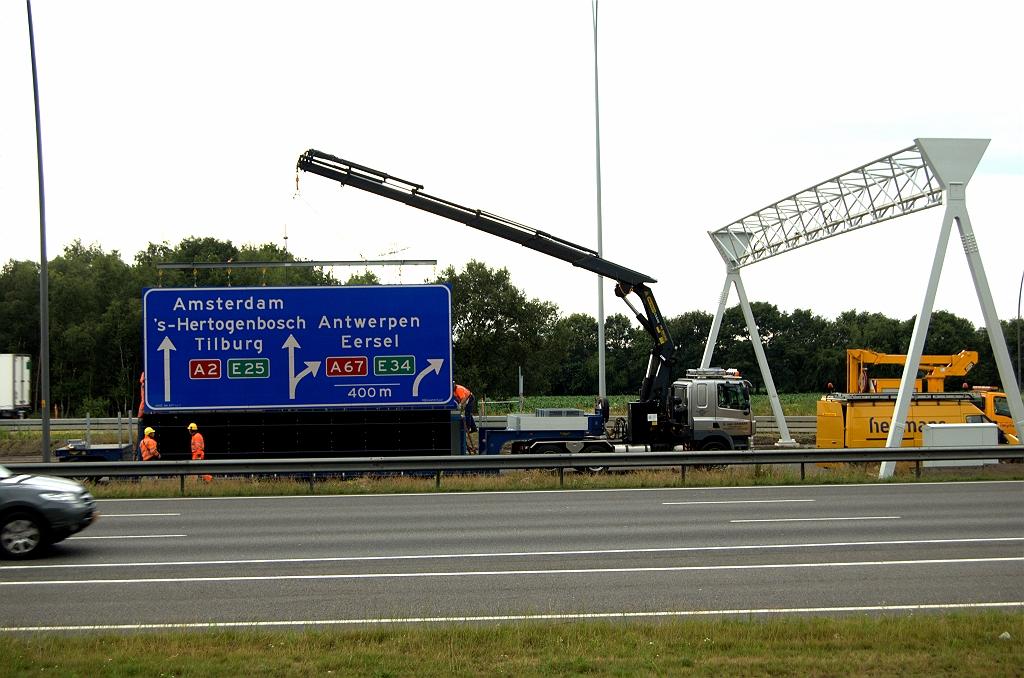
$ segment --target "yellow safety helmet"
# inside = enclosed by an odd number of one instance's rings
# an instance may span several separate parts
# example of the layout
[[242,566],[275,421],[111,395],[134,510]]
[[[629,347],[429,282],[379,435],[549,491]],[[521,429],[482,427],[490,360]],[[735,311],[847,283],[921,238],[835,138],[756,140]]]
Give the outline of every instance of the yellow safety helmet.
[[197,426],[195,423],[192,423],[188,424],[187,429],[190,431],[195,431],[197,430]]
[[144,429],[144,434],[146,435],[150,435],[156,432],[155,431],[152,427],[148,427]]

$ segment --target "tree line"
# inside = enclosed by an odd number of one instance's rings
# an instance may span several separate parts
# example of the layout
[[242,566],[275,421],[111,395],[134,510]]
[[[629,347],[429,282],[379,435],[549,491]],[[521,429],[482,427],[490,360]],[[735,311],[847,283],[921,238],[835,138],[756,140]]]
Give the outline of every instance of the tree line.
[[[327,270],[314,267],[215,269],[158,269],[157,264],[187,262],[297,261],[290,253],[273,244],[237,246],[214,238],[186,238],[175,246],[152,243],[128,265],[117,251],[106,252],[99,246],[72,242],[49,264],[50,314],[51,398],[61,416],[104,416],[137,410],[142,359],[141,294],[148,287],[375,284],[381,282],[371,270],[358,271],[342,283]],[[526,395],[589,395],[598,390],[597,319],[587,314],[562,315],[555,303],[529,297],[513,283],[508,269],[494,269],[472,260],[460,271],[451,266],[423,282],[449,284],[452,289],[454,372],[456,380],[491,400],[516,396],[521,369]],[[825,392],[831,382],[839,391],[846,387],[846,348],[865,348],[892,354],[907,353],[914,322],[852,309],[831,320],[798,308],[790,314],[765,301],[751,304],[777,389],[782,393]],[[0,353],[31,354],[35,365],[39,354],[39,266],[35,262],[9,260],[0,270]],[[651,337],[622,312],[605,318],[607,393],[636,394],[646,370]],[[979,351],[979,362],[965,380],[971,385],[1001,385],[986,331],[947,311],[932,313],[925,354],[954,354],[966,349]],[[736,368],[761,392],[764,387],[740,307],[726,310],[714,354],[714,366]],[[693,310],[666,320],[676,346],[675,375],[699,365],[714,315]],[[1001,328],[1008,346],[1017,347],[1017,322],[1006,320]],[[900,368],[880,369],[873,376],[899,376]],[[958,378],[946,390],[957,390],[964,379]]]

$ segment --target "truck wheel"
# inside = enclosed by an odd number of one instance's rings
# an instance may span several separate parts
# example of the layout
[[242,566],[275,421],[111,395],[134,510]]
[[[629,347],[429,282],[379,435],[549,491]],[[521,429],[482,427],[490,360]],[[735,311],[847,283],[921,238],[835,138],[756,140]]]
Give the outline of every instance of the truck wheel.
[[[603,472],[607,470],[607,466],[589,466],[587,467],[574,467],[575,470],[580,473],[589,473],[594,474]],[[587,454],[605,453],[606,449],[599,445],[591,445],[583,448],[582,453]]]
[[46,544],[46,530],[43,521],[33,513],[25,511],[15,511],[4,516],[0,521],[0,554],[7,558],[14,559],[21,559],[30,557],[39,552]]
[[[712,440],[703,444],[700,449],[702,451],[723,451],[727,449],[725,444],[718,440]],[[695,468],[703,470],[712,470],[724,468],[727,465],[718,464],[713,465],[695,465]]]
[[[532,450],[532,453],[537,454],[560,454],[565,451],[560,446],[552,444],[538,446]],[[546,469],[551,472],[554,472],[558,469]]]

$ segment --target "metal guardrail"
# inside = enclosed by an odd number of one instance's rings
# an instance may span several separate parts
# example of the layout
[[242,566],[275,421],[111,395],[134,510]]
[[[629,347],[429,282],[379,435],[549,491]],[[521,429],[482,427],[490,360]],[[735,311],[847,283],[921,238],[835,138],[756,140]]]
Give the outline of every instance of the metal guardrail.
[[[807,435],[812,436],[816,434],[816,416],[788,416],[784,418],[791,435]],[[774,416],[768,415],[754,416],[757,423],[757,434],[778,434],[779,430]],[[507,420],[507,415],[482,415],[475,418],[480,426],[488,428],[504,427]],[[624,419],[624,417],[613,415],[612,419]]]
[[12,472],[70,477],[118,476],[122,477],[212,475],[355,473],[387,473],[406,472],[437,473],[445,471],[480,471],[500,469],[544,469],[559,470],[569,468],[602,467],[606,468],[769,464],[790,463],[913,461],[1006,458],[1024,457],[1024,446],[1004,446],[995,447],[943,448],[868,448],[833,450],[815,449],[697,452],[638,452],[585,454],[455,455],[421,457],[317,458],[258,460],[226,460],[123,462],[37,463],[12,463],[5,466]]
[[[786,422],[791,434],[815,435],[816,427],[816,416],[786,416]],[[29,431],[41,431],[41,419],[0,419],[0,430]],[[86,418],[62,418],[50,420],[51,432],[74,430],[79,431],[86,430],[87,422]],[[89,418],[88,428],[93,431],[117,431],[118,420],[115,416],[107,418]],[[777,433],[778,429],[774,416],[756,416],[758,433]],[[482,415],[477,417],[478,423],[486,426],[504,424],[506,420],[506,415]],[[121,427],[137,426],[139,419],[125,417],[121,419]]]
[[[118,427],[118,420],[115,416],[107,418],[89,418],[88,423],[86,418],[54,418],[50,420],[51,432],[66,431],[70,430],[77,431],[84,431],[88,428],[92,431],[116,431]],[[0,419],[0,430],[17,431],[41,431],[42,423],[41,419]],[[129,419],[126,415],[119,420],[123,429],[129,426],[136,427],[139,420],[134,416]]]
[[[788,429],[791,435],[816,435],[816,416],[786,416],[785,419]],[[757,433],[778,433],[779,431],[775,416],[754,416],[757,423]]]

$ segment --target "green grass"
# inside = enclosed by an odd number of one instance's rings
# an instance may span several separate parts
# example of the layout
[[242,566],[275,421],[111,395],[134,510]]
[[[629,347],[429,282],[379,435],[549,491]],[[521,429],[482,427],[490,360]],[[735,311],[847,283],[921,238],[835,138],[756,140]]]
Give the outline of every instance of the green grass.
[[[589,413],[594,411],[597,396],[592,394],[587,396],[529,396],[524,398],[523,412],[532,412],[540,408],[554,408],[579,409]],[[520,412],[519,404],[517,398],[497,399],[486,402],[477,399],[478,412],[482,413],[486,404],[486,415],[499,415]],[[624,416],[627,412],[627,405],[629,401],[636,400],[636,396],[626,395],[608,396],[612,415]],[[508,400],[516,401],[509,405]]]
[[[1005,677],[1021,676],[1024,669],[1024,612],[994,610],[979,614],[838,618],[675,619],[661,623],[636,622],[516,623],[486,625],[450,624],[295,632],[245,631],[178,632],[152,635],[0,636],[0,677],[29,676],[363,676],[377,678],[407,676],[798,676]],[[1011,640],[1000,640],[1002,632],[1010,632]]]
[[[815,416],[817,404],[823,394],[819,393],[804,393],[802,394],[779,394],[780,403],[783,410],[784,416]],[[752,408],[755,415],[772,415],[770,400],[767,394],[755,394],[751,396]]]

